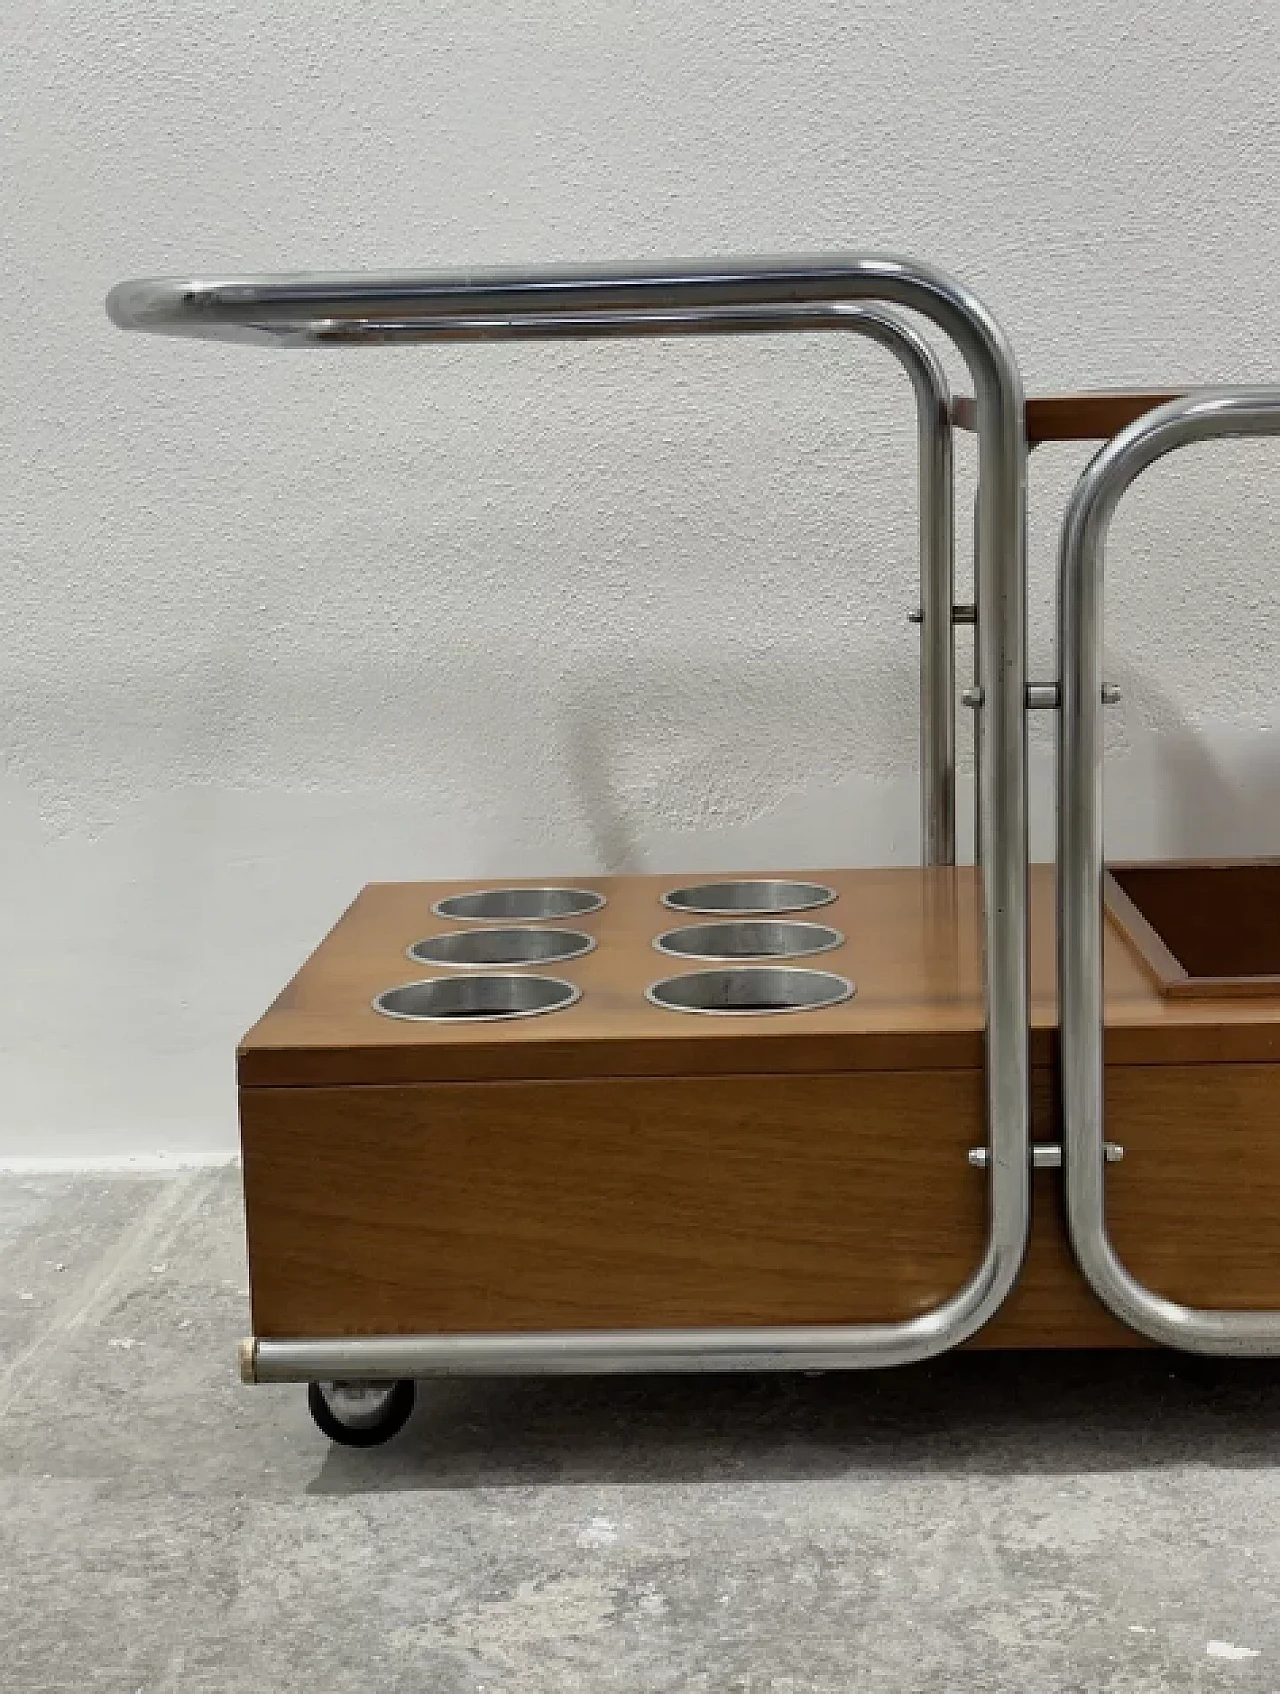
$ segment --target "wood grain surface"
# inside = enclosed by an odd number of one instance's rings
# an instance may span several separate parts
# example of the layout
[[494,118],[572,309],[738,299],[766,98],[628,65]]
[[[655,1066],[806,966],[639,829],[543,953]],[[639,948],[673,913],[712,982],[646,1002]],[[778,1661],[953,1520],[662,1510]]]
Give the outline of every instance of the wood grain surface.
[[[1103,390],[1026,397],[1025,416],[1028,447],[1033,448],[1047,441],[1107,440],[1148,412],[1191,391],[1184,388],[1155,391]],[[957,427],[970,431],[976,428],[976,408],[972,397],[958,397],[953,403],[953,420]]]
[[[854,1075],[433,1085],[347,1090],[246,1090],[244,1097],[244,1148],[255,1331],[259,1336],[468,1332],[731,1324],[864,1322],[907,1317],[939,1304],[968,1277],[983,1251],[986,1182],[966,1158],[981,1134],[981,1084],[976,1072],[858,1073]],[[1127,1344],[1129,1337],[1089,1297],[1066,1254],[1052,1205],[1042,1205],[1041,1226],[1020,1294],[985,1340],[989,1345]]]
[[[840,900],[813,915],[846,931],[845,946],[814,961],[858,980],[857,999],[817,1013],[736,1020],[689,1018],[648,1006],[641,991],[659,973],[690,968],[652,952],[651,935],[679,921],[657,898],[680,877],[593,879],[610,903],[578,925],[597,934],[599,950],[558,969],[583,987],[583,1000],[568,1012],[512,1024],[413,1026],[379,1018],[367,1004],[378,989],[428,973],[403,958],[408,943],[441,927],[429,904],[464,885],[377,885],[366,891],[244,1045],[241,1106],[255,1330],[265,1336],[885,1321],[930,1309],[965,1281],[983,1247],[987,1182],[966,1157],[984,1138],[976,883],[972,870],[814,873],[838,888]],[[1116,1250],[1137,1276],[1173,1299],[1238,1308],[1280,1305],[1280,999],[1181,1002],[1163,997],[1123,935],[1107,925],[1107,1134],[1126,1148],[1106,1180]],[[1007,1305],[976,1346],[1114,1346],[1142,1344],[1098,1306],[1077,1272],[1064,1236],[1057,1172],[1036,1175],[1037,1204],[1027,1270]],[[1056,1141],[1052,872],[1033,872],[1034,1138]]]
[[[808,962],[856,981],[855,998],[824,1010],[735,1019],[681,1014],[649,1005],[643,989],[658,977],[698,968],[653,952],[652,936],[683,920],[660,904],[661,892],[687,879],[672,875],[584,879],[609,897],[605,909],[573,923],[598,937],[597,951],[551,969],[583,990],[581,1002],[565,1011],[508,1023],[409,1024],[381,1017],[370,1008],[374,994],[396,984],[445,973],[410,964],[404,950],[423,935],[454,927],[430,916],[430,904],[442,894],[490,884],[381,884],[368,887],[241,1046],[240,1080],[255,1087],[622,1075],[687,1075],[979,1067],[983,1053],[977,880],[972,867],[930,870],[912,868],[805,872],[839,889],[838,901],[809,915],[844,932],[844,946]],[[1183,1003],[1164,997],[1130,944],[1110,923],[1104,939],[1109,1063],[1252,1062],[1280,1059],[1280,998]],[[1045,1065],[1056,1058],[1053,869],[1038,865],[1031,873],[1033,1059]]]
[[1107,1079],[1107,1134],[1125,1146],[1125,1161],[1107,1170],[1108,1223],[1119,1257],[1138,1278],[1168,1298],[1195,1305],[1241,1309],[1280,1308],[1280,1066],[1231,1064],[1109,1069]]
[[783,1078],[733,1077],[439,1085],[351,1090],[249,1090],[244,1099],[244,1153],[256,1333],[375,1333],[830,1321],[903,1315],[934,1305],[967,1276],[981,1253],[981,1178],[966,1162],[981,1116],[978,1074],[939,1072]]
[[[965,1157],[981,1135],[981,1082],[971,1071],[776,1078],[641,1079],[243,1092],[244,1152],[255,1331],[259,1336],[412,1333],[886,1320],[914,1315],[947,1297],[969,1274],[982,1248],[986,1182]],[[1107,1074],[1108,1132],[1126,1151],[1107,1179],[1110,1231],[1123,1262],[1159,1293],[1188,1303],[1241,1309],[1280,1305],[1280,1091],[1276,1066],[1117,1067]],[[977,1346],[1113,1346],[1142,1344],[1100,1308],[1078,1274],[1065,1239],[1057,1173],[1038,1172],[1032,1247],[1020,1285]],[[1045,1104],[1035,1134],[1051,1139]],[[1040,1073],[1036,1093],[1047,1102],[1048,1073]]]

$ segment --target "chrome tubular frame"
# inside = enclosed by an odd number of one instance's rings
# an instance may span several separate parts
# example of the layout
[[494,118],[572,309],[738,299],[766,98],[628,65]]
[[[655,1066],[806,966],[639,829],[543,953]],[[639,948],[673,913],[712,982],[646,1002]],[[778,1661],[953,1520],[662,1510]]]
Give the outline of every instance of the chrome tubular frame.
[[[503,328],[505,337],[583,339],[756,334],[845,330],[876,342],[897,357],[912,385],[917,414],[920,629],[920,702],[921,862],[927,865],[954,864],[956,841],[954,627],[954,477],[950,391],[945,369],[931,345],[906,318],[889,310],[834,302],[636,312],[534,313]],[[489,325],[469,321],[451,326],[433,322],[427,328],[411,319],[401,322],[330,320],[240,327],[239,338],[285,348],[482,339],[494,332]],[[154,328],[143,283],[124,284],[112,291],[107,307],[121,327]],[[225,325],[217,324],[219,339],[230,336]]]
[[1059,588],[1059,647],[1062,667],[1058,813],[1059,985],[1062,1111],[1068,1224],[1076,1259],[1098,1298],[1123,1322],[1158,1343],[1204,1354],[1280,1355],[1280,1312],[1196,1309],[1167,1300],[1137,1281],[1120,1261],[1108,1236],[1105,1199],[1102,761],[1102,604],[1105,543],[1113,513],[1129,485],[1153,462],[1187,444],[1223,438],[1280,434],[1280,388],[1208,390],[1158,408],[1125,429],[1098,453],[1076,486],[1062,530]]
[[[966,1341],[996,1313],[1018,1278],[1030,1228],[1030,1164],[1028,1120],[1025,503],[1025,443],[1021,381],[1003,333],[977,297],[937,270],[897,258],[842,257],[718,261],[646,267],[130,282],[113,289],[107,310],[122,327],[272,344],[551,338],[589,334],[724,333],[726,312],[887,302],[918,312],[947,334],[969,366],[977,399],[979,482],[977,581],[979,670],[978,729],[988,1145],[989,1232],[982,1263],[960,1290],[928,1313],[904,1321],[853,1325],[756,1326],[595,1332],[261,1340],[250,1345],[244,1368],[256,1380],[405,1377],[445,1374],[548,1373],[886,1367],[929,1357]],[[928,608],[931,641],[951,643],[950,592],[944,614],[939,600]]]

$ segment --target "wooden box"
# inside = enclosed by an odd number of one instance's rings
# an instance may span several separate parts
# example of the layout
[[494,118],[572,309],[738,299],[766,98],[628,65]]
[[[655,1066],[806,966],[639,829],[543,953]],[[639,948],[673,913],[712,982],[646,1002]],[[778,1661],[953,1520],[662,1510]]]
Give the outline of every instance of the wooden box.
[[[839,897],[814,916],[839,928],[844,944],[808,963],[853,979],[856,996],[821,1010],[731,1019],[681,1014],[649,1004],[643,992],[655,979],[699,966],[655,953],[653,936],[684,921],[660,903],[678,876],[585,879],[608,903],[572,924],[596,937],[595,951],[548,970],[583,990],[569,1009],[516,1022],[415,1024],[388,1020],[370,1007],[378,992],[434,973],[405,957],[414,940],[459,926],[432,916],[433,901],[478,883],[367,887],[240,1048],[240,1098],[255,1335],[266,1338],[874,1321],[906,1318],[940,1303],[968,1277],[983,1252],[986,1180],[967,1155],[984,1142],[978,884],[971,868],[811,872]],[[1108,1134],[1126,1153],[1108,1172],[1109,1216],[1118,1251],[1138,1276],[1176,1300],[1223,1306],[1280,1305],[1280,1000],[1179,1002],[1163,999],[1123,936],[1108,925]],[[1060,1218],[1057,1171],[1039,1172],[1029,1264],[1018,1288],[977,1346],[1141,1345],[1094,1300],[1073,1265]],[[1052,871],[1033,871],[1033,1115],[1036,1140],[1055,1140]]]

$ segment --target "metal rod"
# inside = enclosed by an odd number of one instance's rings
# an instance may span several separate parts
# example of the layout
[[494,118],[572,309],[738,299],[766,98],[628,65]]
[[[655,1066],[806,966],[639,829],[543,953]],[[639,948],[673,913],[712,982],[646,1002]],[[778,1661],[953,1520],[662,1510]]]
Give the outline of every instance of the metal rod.
[[1196,1309],[1170,1301],[1143,1285],[1120,1262],[1107,1231],[1104,1172],[1104,1073],[1102,717],[1102,594],[1106,538],[1115,509],[1129,486],[1151,463],[1188,444],[1227,437],[1280,435],[1280,388],[1212,390],[1163,406],[1130,425],[1100,451],[1082,475],[1069,504],[1062,529],[1059,588],[1059,638],[1061,686],[1058,817],[1059,986],[1062,1108],[1068,1226],[1075,1255],[1096,1296],[1123,1322],[1158,1343],[1197,1353],[1280,1355],[1280,1312]]
[[[1059,1169],[1063,1163],[1061,1143],[1032,1142],[1032,1169]],[[974,1147],[968,1151],[968,1162],[975,1168],[985,1170],[989,1162],[989,1150],[985,1147]],[[1124,1148],[1116,1143],[1107,1142],[1104,1147],[1104,1158],[1107,1163],[1120,1162],[1124,1156]]]
[[[979,487],[975,490],[972,527],[973,589],[975,608],[975,625],[971,652],[972,680],[964,695],[965,705],[976,709],[982,705],[982,656],[981,652],[982,616],[980,605],[981,587],[978,564],[980,551],[982,500],[980,482],[982,468],[978,467]],[[975,722],[972,745],[972,760],[974,777],[973,851],[975,860],[981,864],[984,855],[980,798],[983,788],[982,758],[983,754],[981,739]]]
[[935,1310],[900,1322],[861,1325],[619,1332],[606,1335],[364,1338],[338,1342],[269,1340],[257,1347],[259,1372],[313,1377],[411,1375],[447,1370],[873,1368],[929,1357],[967,1340],[997,1312],[1019,1276],[1029,1230],[1026,721],[1025,716],[1025,440],[1021,381],[1004,334],[976,296],[933,268],[894,258],[836,257],[682,263],[664,266],[126,283],[111,292],[107,310],[124,327],[238,340],[315,342],[355,323],[376,340],[437,340],[557,337],[588,332],[581,315],[618,313],[696,313],[706,309],[884,301],[918,312],[948,335],[965,360],[975,383],[979,464],[977,591],[982,706],[977,714],[986,1044],[986,1102],[990,1153],[988,1243],[981,1263],[963,1287]]
[[921,856],[925,865],[953,865],[956,853],[955,629],[953,618],[955,587],[954,538],[954,474],[949,392],[945,371],[928,343],[919,338],[928,360],[920,359],[918,347],[911,345],[912,363],[905,360],[909,343],[888,344],[906,367],[916,398],[919,490],[918,507],[921,613],[919,671],[920,716]]
[[909,1322],[863,1325],[735,1326],[673,1329],[313,1338],[255,1338],[242,1346],[242,1375],[246,1381],[260,1383],[421,1378],[442,1376],[557,1375],[611,1375],[653,1373],[718,1373],[885,1368],[930,1357],[956,1346],[956,1326],[969,1321],[971,1283],[950,1301]]

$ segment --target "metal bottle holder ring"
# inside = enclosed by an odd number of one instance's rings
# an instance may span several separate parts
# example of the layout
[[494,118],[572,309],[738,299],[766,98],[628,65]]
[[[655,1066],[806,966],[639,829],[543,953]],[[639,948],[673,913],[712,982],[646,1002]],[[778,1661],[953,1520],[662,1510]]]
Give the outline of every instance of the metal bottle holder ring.
[[597,944],[594,937],[584,932],[569,929],[521,924],[501,927],[478,927],[434,934],[413,943],[406,951],[406,956],[415,963],[454,969],[473,969],[562,963],[582,956],[594,950]]
[[898,258],[838,257],[730,260],[651,266],[126,282],[110,292],[108,312],[121,327],[277,346],[849,330],[886,345],[906,368],[916,394],[920,451],[922,771],[925,863],[954,862],[954,773],[951,443],[946,376],[926,340],[882,303],[916,311],[946,334],[964,360],[974,381],[980,478],[976,526],[978,820],[986,1039],[988,1238],[980,1265],[963,1285],[933,1310],[898,1322],[528,1333],[264,1339],[248,1345],[245,1374],[262,1382],[405,1378],[438,1374],[550,1373],[884,1367],[927,1358],[967,1341],[999,1310],[1018,1278],[1029,1235],[1026,724],[1025,717],[1025,444],[1022,387],[1012,353],[998,325],[975,295],[934,269]]
[[441,918],[490,924],[563,920],[590,915],[606,906],[606,897],[593,890],[556,886],[514,886],[450,895],[436,901],[432,908],[433,915]]
[[1068,1229],[1076,1260],[1098,1298],[1117,1318],[1156,1343],[1204,1354],[1280,1355],[1280,1312],[1194,1308],[1169,1300],[1139,1282],[1121,1262],[1108,1235],[1105,1192],[1102,774],[1102,595],[1105,546],[1111,519],[1127,488],[1154,462],[1185,445],[1218,439],[1280,435],[1280,388],[1211,390],[1162,406],[1122,431],[1098,453],[1077,484],[1062,529],[1059,587],[1059,646],[1062,667],[1058,810],[1058,896],[1061,1093]]
[[373,1009],[385,1017],[412,1022],[488,1022],[527,1018],[562,1010],[579,1002],[582,991],[568,981],[545,975],[487,971],[478,973],[424,979],[383,991],[373,1001]]
[[695,923],[666,930],[655,936],[652,945],[657,952],[676,958],[733,963],[764,959],[789,959],[825,953],[841,947],[846,939],[839,930],[829,925],[789,919],[751,918],[742,920]]
[[663,905],[680,913],[742,918],[772,916],[805,912],[831,904],[837,897],[835,890],[824,884],[781,879],[737,879],[687,885],[668,890],[661,897]]
[[732,965],[683,973],[661,979],[646,989],[646,997],[655,1007],[683,1013],[727,1017],[774,1015],[825,1008],[852,998],[857,989],[849,979],[831,972],[795,966],[757,963]]

